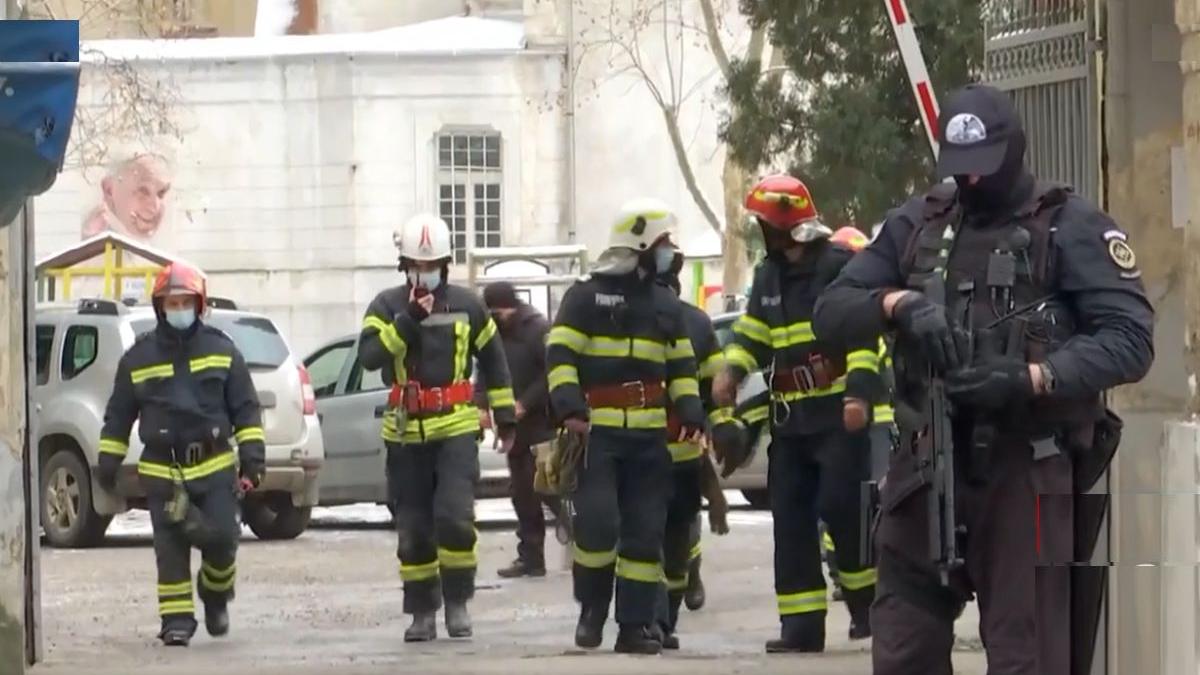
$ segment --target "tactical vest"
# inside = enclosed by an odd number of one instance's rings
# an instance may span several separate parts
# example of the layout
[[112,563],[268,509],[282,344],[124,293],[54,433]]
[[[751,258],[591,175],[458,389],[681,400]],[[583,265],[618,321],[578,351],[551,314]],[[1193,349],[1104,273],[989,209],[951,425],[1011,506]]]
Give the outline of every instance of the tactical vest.
[[[908,214],[915,226],[901,258],[901,271],[909,289],[924,291],[933,274],[945,279],[947,317],[952,326],[969,331],[973,338],[969,347],[974,364],[994,355],[1018,355],[1030,362],[1039,362],[1073,335],[1077,326],[1068,307],[1054,295],[1055,261],[1052,242],[1056,217],[1071,195],[1071,187],[1038,181],[1029,199],[1006,221],[983,227],[963,226],[963,214],[955,198],[956,186],[940,183],[925,196],[920,214]],[[1104,416],[1099,395],[1085,400],[1047,399],[1019,410],[1008,410],[1001,421],[1006,427],[1036,434],[1052,433],[1067,427],[1089,425]],[[916,381],[924,382],[923,364],[917,372],[903,345],[897,345],[897,397],[909,400]]]

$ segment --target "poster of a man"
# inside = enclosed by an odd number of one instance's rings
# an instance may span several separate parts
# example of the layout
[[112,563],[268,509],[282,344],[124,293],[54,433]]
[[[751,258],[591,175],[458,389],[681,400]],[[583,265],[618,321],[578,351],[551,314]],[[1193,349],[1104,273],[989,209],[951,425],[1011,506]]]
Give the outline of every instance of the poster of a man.
[[162,227],[172,186],[171,170],[165,158],[155,153],[135,153],[112,164],[101,182],[101,200],[84,218],[81,235],[85,239],[105,231],[113,231],[144,242],[152,241]]

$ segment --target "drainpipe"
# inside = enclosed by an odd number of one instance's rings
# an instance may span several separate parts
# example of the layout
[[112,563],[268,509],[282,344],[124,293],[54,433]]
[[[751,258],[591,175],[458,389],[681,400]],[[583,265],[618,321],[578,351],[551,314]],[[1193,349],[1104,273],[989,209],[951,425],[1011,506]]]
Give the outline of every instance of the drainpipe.
[[576,108],[575,93],[576,71],[575,57],[574,2],[565,0],[567,5],[566,28],[567,45],[566,54],[566,111],[567,133],[567,219],[568,223],[567,238],[568,243],[575,243],[577,230],[576,213]]

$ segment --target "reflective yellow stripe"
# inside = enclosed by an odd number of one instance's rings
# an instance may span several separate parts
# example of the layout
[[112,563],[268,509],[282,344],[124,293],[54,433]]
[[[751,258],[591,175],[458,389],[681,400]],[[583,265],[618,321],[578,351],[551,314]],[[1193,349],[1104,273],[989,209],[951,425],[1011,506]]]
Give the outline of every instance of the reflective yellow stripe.
[[695,354],[693,346],[690,339],[685,338],[677,340],[666,348],[666,359],[673,360],[689,358],[694,358]]
[[458,321],[454,323],[455,337],[454,370],[453,380],[461,380],[466,379],[466,370],[469,357],[469,341],[470,327],[468,323],[462,321]]
[[181,600],[159,601],[159,615],[190,614],[194,613],[195,609],[194,601],[191,598],[186,600]]
[[[471,403],[455,405],[454,411],[419,419],[409,417],[403,433],[402,443],[418,443],[444,439],[466,434],[474,434],[480,430],[478,409]],[[392,432],[396,423],[392,421]],[[387,419],[385,414],[385,431]]]
[[772,346],[771,331],[769,326],[764,322],[747,314],[742,314],[734,324],[732,330],[736,333],[767,346]]
[[714,378],[725,364],[724,359],[722,354],[718,352],[705,359],[699,366],[699,375],[700,379],[705,379]]
[[879,372],[878,355],[870,350],[857,350],[847,353],[847,372],[858,370],[863,370],[875,373]]
[[615,549],[607,551],[587,551],[575,543],[573,547],[573,561],[581,566],[594,569],[601,569],[614,564],[617,559],[617,554]]
[[404,352],[402,352],[393,359],[394,382],[403,386],[407,381],[407,370],[404,362],[406,357]]
[[828,532],[824,532],[822,538],[822,543],[825,550],[831,552],[835,551],[835,547],[832,538]]
[[629,352],[629,356],[640,359],[658,363],[664,363],[667,358],[672,358],[666,345],[662,343],[644,339],[636,338],[631,341]]
[[742,413],[741,418],[746,424],[755,424],[766,420],[769,416],[769,406],[767,404],[751,408]]
[[670,442],[668,447],[674,463],[680,463],[698,459],[702,454],[702,448],[698,443],[676,442]]
[[815,342],[816,338],[810,322],[799,322],[783,327],[770,328],[771,346],[776,349],[780,349],[796,345]]
[[191,580],[170,584],[157,584],[157,592],[159,596],[190,595],[193,590],[193,586]]
[[[194,466],[181,467],[181,478],[186,481],[197,480],[208,476],[235,465],[235,459],[232,452],[224,452]],[[138,462],[138,474],[145,476],[170,480],[174,480],[178,477],[171,465],[145,460]]]
[[579,381],[578,372],[576,367],[572,365],[562,365],[554,367],[548,374],[547,379],[549,389],[552,390],[563,385],[572,384],[579,385]]
[[647,211],[633,216],[617,224],[614,228],[614,232],[630,232],[639,219],[650,221],[659,220],[664,220],[670,218],[670,214],[666,212]]
[[475,348],[480,351],[495,337],[497,331],[497,327],[493,319],[489,317],[484,326],[480,331],[475,340]]
[[447,569],[471,569],[476,567],[478,562],[477,550],[478,542],[471,550],[463,551],[456,551],[440,547],[437,550],[440,567]]
[[263,429],[259,426],[248,426],[237,430],[235,434],[235,439],[239,444],[252,441],[265,441]]
[[112,438],[101,438],[99,445],[99,452],[101,453],[114,455],[119,457],[123,457],[127,454],[128,446],[127,442]]
[[877,574],[875,568],[868,568],[862,571],[852,572],[839,569],[838,574],[838,579],[844,589],[852,591],[859,590],[875,585],[877,581]]
[[873,407],[873,422],[879,424],[889,424],[894,422],[894,408],[888,404],[880,404]]
[[580,352],[588,356],[608,358],[633,358],[658,363],[664,363],[667,358],[667,348],[664,343],[641,338],[623,338],[607,336],[591,336]]
[[698,542],[689,550],[689,561],[693,561],[701,556],[702,550],[702,546],[700,542]]
[[729,345],[725,351],[725,359],[728,364],[740,367],[749,373],[759,368],[758,363],[754,355],[738,344],[734,343]]
[[189,364],[190,371],[194,373],[197,372],[210,369],[230,369],[232,362],[232,357],[227,355],[219,355],[216,354],[190,359]]
[[771,395],[774,400],[781,400],[787,402],[791,402],[804,399],[823,397],[843,393],[846,388],[845,376],[839,378],[829,387],[804,391],[780,392],[773,391]]
[[362,330],[372,329],[376,330],[382,343],[387,350],[395,356],[404,356],[407,350],[404,342],[393,323],[377,315],[366,315],[363,322]]
[[733,421],[733,414],[734,408],[730,407],[719,407],[708,413],[707,420],[711,426],[715,426]]
[[512,389],[505,387],[506,388],[489,389],[487,393],[489,404],[492,409],[503,407],[511,407],[515,405],[514,395]]
[[669,397],[672,401],[676,401],[685,396],[699,396],[699,383],[695,378],[689,377],[682,377],[671,380],[668,387],[668,393]]
[[400,564],[400,576],[403,581],[412,582],[417,582],[439,577],[440,563],[436,560],[434,562],[413,565],[405,564]]
[[163,379],[173,377],[174,373],[174,369],[173,364],[168,363],[161,364],[139,368],[131,371],[130,376],[132,383],[137,384],[153,379]]
[[217,568],[211,565],[207,562],[203,562],[201,567],[200,582],[203,587],[209,590],[220,592],[228,591],[234,587],[236,576],[236,564],[232,564],[228,567],[223,569]]
[[394,409],[388,409],[384,414],[382,419],[381,436],[384,440],[397,443],[402,442],[402,435],[398,427],[398,411]]
[[599,426],[623,428],[653,429],[666,427],[667,415],[666,408],[655,408],[637,409],[603,408],[592,409],[590,413],[590,420],[593,425]]
[[550,331],[547,340],[548,347],[555,345],[563,346],[577,353],[582,353],[588,345],[589,339],[587,335],[573,328],[563,325],[555,325]]
[[667,576],[667,588],[671,591],[677,591],[684,590],[687,588],[689,580],[689,576],[686,572],[684,576],[674,578]]
[[821,590],[790,594],[781,594],[777,596],[779,614],[782,616],[823,611],[827,610],[826,590]]
[[616,562],[616,568],[615,573],[617,577],[635,581],[656,584],[663,579],[663,571],[660,563],[655,563],[636,561],[618,556]]

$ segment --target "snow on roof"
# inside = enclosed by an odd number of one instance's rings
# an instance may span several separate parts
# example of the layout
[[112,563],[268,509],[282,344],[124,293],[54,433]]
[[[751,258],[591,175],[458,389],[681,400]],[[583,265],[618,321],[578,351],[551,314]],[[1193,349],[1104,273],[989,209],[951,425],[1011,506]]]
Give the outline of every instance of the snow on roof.
[[126,39],[85,41],[81,46],[81,60],[85,62],[102,62],[107,59],[136,60],[225,60],[336,54],[426,55],[431,54],[451,55],[520,52],[526,45],[524,26],[521,22],[465,16],[456,16],[371,32],[312,35],[298,35],[177,39]]
[[122,248],[159,265],[164,265],[176,261],[192,264],[178,256],[173,255],[137,241],[120,233],[109,231],[104,231],[70,246],[42,257],[36,263],[36,271],[72,266],[91,259],[104,253],[106,243],[111,242]]

